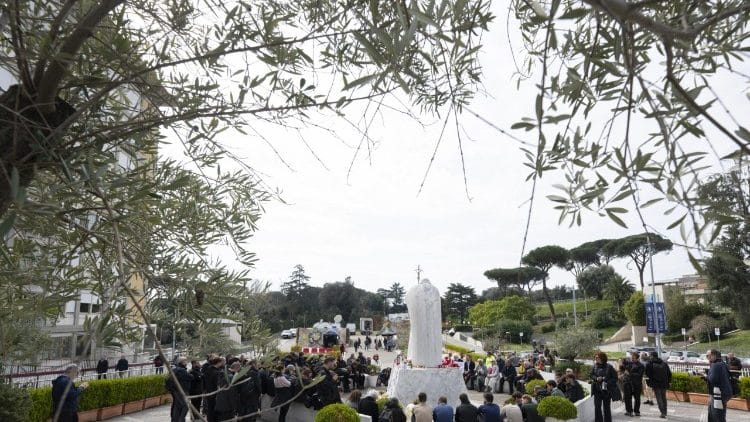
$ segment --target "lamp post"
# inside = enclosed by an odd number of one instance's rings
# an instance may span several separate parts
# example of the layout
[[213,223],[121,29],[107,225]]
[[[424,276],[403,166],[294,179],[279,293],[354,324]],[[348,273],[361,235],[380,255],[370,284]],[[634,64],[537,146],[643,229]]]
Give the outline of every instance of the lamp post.
[[683,336],[684,347],[686,351],[687,349],[686,330],[686,329],[687,328],[681,328],[681,332]]
[[574,322],[574,326],[577,327],[578,325],[577,313],[576,302],[576,289],[574,286],[572,290],[573,296],[573,304]]
[[521,342],[521,344],[523,344],[523,340],[524,334],[525,333],[521,332],[519,334]]

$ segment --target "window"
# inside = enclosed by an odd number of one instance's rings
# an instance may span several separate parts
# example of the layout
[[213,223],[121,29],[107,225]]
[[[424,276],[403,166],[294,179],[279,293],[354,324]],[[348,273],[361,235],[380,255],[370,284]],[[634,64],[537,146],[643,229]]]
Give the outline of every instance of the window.
[[90,309],[90,303],[83,303],[82,301],[79,305],[79,312],[82,313],[89,313]]
[[100,312],[100,304],[96,303],[92,303],[94,304],[91,304],[91,308],[90,309],[91,313],[96,313]]

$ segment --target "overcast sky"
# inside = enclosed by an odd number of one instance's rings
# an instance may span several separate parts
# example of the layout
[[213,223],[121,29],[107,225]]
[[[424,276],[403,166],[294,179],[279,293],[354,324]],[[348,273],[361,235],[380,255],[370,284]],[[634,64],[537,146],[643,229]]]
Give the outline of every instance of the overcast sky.
[[[269,130],[265,135],[278,151],[274,152],[258,137],[246,137],[237,151],[262,174],[267,185],[280,189],[285,203],[269,202],[251,246],[259,258],[252,277],[271,282],[275,290],[286,280],[296,264],[302,264],[315,287],[351,276],[355,286],[372,291],[399,281],[408,287],[416,283],[416,266],[443,292],[449,283],[458,282],[473,286],[478,293],[494,285],[482,275],[486,269],[518,266],[531,186],[525,179],[528,172],[518,143],[465,112],[461,117],[469,199],[466,195],[455,128],[449,125],[421,195],[418,189],[440,133],[441,122],[435,117],[421,117],[421,124],[396,112],[384,112],[374,120],[371,134],[377,144],[369,155],[360,151],[348,178],[347,172],[360,136],[345,124],[323,121],[318,123],[336,130],[341,140],[313,128],[303,133],[306,144],[295,131]],[[534,86],[538,73],[518,91],[504,23],[506,12],[497,1],[497,20],[485,38],[482,60],[486,95],[480,93],[470,108],[506,131],[522,117],[533,115]],[[581,228],[557,224],[558,215],[544,195],[552,193],[553,177],[543,176],[531,220],[527,250],[554,243],[569,248],[598,238],[614,238],[642,232],[634,215],[624,218],[631,228],[627,230],[593,214],[586,215]],[[653,263],[656,280],[694,273],[684,251],[678,248],[670,253],[657,255]],[[675,218],[662,217],[663,207],[646,209],[648,224],[662,230]],[[637,286],[638,278],[635,267],[623,260],[614,263],[617,269]],[[574,285],[573,277],[565,271],[551,271],[551,285]],[[533,144],[533,133],[513,132]],[[360,110],[353,106],[350,117],[355,124]],[[665,233],[678,242],[678,232]],[[732,87],[716,86],[719,91]]]

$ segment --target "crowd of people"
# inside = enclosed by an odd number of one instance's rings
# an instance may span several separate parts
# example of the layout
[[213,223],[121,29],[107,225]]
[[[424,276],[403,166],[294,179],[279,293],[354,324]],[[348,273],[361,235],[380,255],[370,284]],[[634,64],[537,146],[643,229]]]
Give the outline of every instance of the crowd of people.
[[[425,393],[420,393],[414,402],[404,406],[394,398],[389,399],[382,411],[377,407],[378,392],[374,390],[365,391],[365,375],[379,373],[378,384],[387,385],[392,362],[383,364],[377,353],[368,358],[360,351],[345,357],[309,355],[299,352],[276,358],[265,364],[244,357],[211,355],[203,362],[180,357],[173,362],[174,383],[172,376],[167,379],[166,386],[172,396],[171,422],[183,422],[192,410],[194,420],[201,411],[209,422],[221,421],[257,413],[261,407],[261,396],[271,396],[271,407],[277,408],[278,422],[284,422],[292,402],[298,402],[317,410],[329,404],[342,402],[341,393],[348,394],[347,404],[362,414],[370,415],[373,421],[387,422],[412,421],[474,421],[540,422],[535,405],[548,396],[564,397],[574,403],[585,397],[584,389],[572,368],[556,372],[555,379],[536,384],[531,392],[527,387],[531,381],[543,379],[540,373],[555,358],[553,354],[534,353],[523,359],[515,354],[488,354],[486,358],[473,358],[469,355],[459,354],[445,356],[440,366],[462,367],[467,388],[484,393],[484,404],[478,407],[472,405],[465,393],[458,397],[461,404],[453,410],[446,397],[440,397],[435,408],[428,406]],[[595,422],[612,422],[611,401],[624,401],[627,416],[640,416],[641,396],[647,397],[644,403],[657,405],[662,419],[667,415],[666,391],[670,386],[671,372],[668,365],[656,353],[632,354],[614,366],[609,363],[605,352],[598,352],[588,380],[595,410]],[[711,350],[707,354],[712,364],[705,374],[708,392],[713,396],[708,410],[713,421],[724,422],[726,417],[726,402],[732,395],[734,387],[731,371],[741,368],[741,362],[730,354],[725,363],[717,350]],[[73,383],[79,369],[73,364],[53,384],[53,400],[55,411],[60,413],[59,421],[73,420],[77,400],[86,387],[85,383],[76,388]],[[507,384],[510,397],[502,407],[494,403],[494,394],[503,393]],[[318,376],[322,381],[312,385]]]

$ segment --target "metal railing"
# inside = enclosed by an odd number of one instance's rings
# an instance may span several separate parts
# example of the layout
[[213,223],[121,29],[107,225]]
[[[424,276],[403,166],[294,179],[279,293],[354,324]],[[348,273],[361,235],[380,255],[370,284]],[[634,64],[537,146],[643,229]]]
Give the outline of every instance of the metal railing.
[[[668,362],[669,367],[672,372],[684,372],[698,374],[703,374],[707,371],[710,366],[709,364],[701,363],[684,363]],[[750,367],[743,366],[740,371],[730,371],[733,372],[739,372],[741,377],[750,377]]]
[[[166,372],[164,366],[157,368],[151,363],[130,364],[128,371],[116,371],[112,369],[105,373],[100,374],[96,372],[95,367],[82,367],[79,379],[84,381],[88,381],[106,377],[108,379],[147,375]],[[63,369],[1,375],[6,382],[16,387],[35,388],[50,386],[52,381],[64,373]]]

